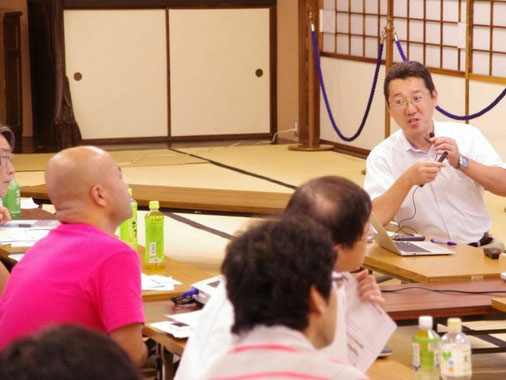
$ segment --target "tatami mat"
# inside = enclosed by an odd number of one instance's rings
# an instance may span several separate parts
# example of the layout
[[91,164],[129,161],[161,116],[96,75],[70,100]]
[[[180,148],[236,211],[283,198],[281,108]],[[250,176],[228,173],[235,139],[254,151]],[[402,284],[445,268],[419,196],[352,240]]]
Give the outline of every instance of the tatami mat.
[[[121,167],[138,167],[153,166],[176,165],[200,163],[204,163],[206,161],[183,154],[178,153],[167,149],[158,149],[156,150],[137,150],[111,151],[110,153],[115,159]],[[17,172],[34,171],[40,171],[44,170],[48,160],[55,154],[47,153],[45,154],[16,154],[14,157],[14,165]]]
[[177,149],[195,155],[254,173],[264,175],[289,184],[297,186],[312,178],[327,175],[338,175],[348,178],[361,186],[365,177],[361,172],[365,167],[365,160],[355,157],[331,151],[315,152],[308,152],[292,151],[288,149],[288,145],[255,145],[253,146],[239,146]]

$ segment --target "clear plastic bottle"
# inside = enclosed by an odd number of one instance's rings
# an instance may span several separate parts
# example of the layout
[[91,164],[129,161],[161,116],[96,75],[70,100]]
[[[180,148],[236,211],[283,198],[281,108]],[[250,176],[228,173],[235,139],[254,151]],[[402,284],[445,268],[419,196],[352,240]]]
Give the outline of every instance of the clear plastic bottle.
[[440,370],[439,360],[440,354],[440,337],[436,332],[432,330],[433,320],[431,316],[419,316],[419,331],[414,335],[412,340],[413,352],[413,368],[415,372],[415,379],[420,380],[439,380]]
[[[120,226],[120,239],[129,245],[137,251],[138,246],[137,237],[137,208],[138,210],[137,202],[132,198],[131,201],[132,217],[124,221]],[[128,194],[132,197],[132,189],[128,187]]]
[[163,229],[164,221],[163,215],[159,210],[159,201],[150,201],[149,204],[150,211],[145,216],[145,239],[146,243],[145,252],[145,267],[148,269],[157,269],[164,268],[165,257],[164,252],[164,227]]
[[471,379],[472,375],[471,350],[471,345],[467,336],[462,333],[462,324],[460,318],[449,318],[447,323],[448,327],[448,332],[441,338],[441,354],[440,358],[441,364],[441,375],[443,380],[466,380]]
[[9,185],[7,190],[7,194],[3,197],[2,202],[3,206],[8,209],[12,219],[21,219],[20,195],[20,186],[18,185],[13,177]]

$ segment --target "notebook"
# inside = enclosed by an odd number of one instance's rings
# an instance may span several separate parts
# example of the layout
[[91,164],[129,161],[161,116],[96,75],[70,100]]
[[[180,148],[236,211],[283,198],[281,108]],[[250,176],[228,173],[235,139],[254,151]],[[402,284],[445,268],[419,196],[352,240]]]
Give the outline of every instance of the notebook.
[[402,256],[438,255],[450,255],[455,253],[452,250],[434,243],[426,241],[393,241],[388,235],[386,231],[374,214],[371,214],[370,222],[376,231],[375,240],[377,244],[386,249]]

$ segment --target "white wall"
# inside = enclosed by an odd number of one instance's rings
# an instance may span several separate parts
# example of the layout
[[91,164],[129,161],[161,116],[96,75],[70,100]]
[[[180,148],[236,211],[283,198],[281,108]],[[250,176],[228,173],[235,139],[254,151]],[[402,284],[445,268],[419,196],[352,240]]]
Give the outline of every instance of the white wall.
[[[322,70],[327,92],[333,113],[340,130],[348,137],[355,133],[359,126],[364,113],[372,82],[375,64],[323,57],[322,62]],[[368,120],[360,137],[352,143],[345,142],[339,138],[332,128],[322,97],[320,107],[320,135],[322,139],[338,142],[342,144],[370,150],[384,139],[384,98],[383,93],[384,67],[381,67],[374,100]],[[480,128],[502,158],[506,161],[506,97],[496,107],[482,117],[473,120],[469,123]],[[465,109],[465,79],[446,75],[434,74],[433,79],[439,95],[439,105],[447,111],[457,115],[464,115]],[[470,113],[478,112],[492,102],[500,93],[504,89],[503,85],[482,82],[472,81],[470,87]],[[435,110],[434,117],[438,120],[451,120]],[[391,133],[395,132],[398,128],[391,118]]]

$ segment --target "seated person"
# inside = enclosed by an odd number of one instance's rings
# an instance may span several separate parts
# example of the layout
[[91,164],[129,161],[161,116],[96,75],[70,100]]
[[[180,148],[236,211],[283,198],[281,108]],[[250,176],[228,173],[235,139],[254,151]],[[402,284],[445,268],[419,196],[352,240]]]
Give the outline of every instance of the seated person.
[[[393,220],[420,233],[461,243],[479,246],[488,244],[493,240],[487,234],[491,225],[491,219],[483,198],[484,189],[501,196],[506,196],[506,165],[480,131],[472,126],[454,122],[438,122],[432,117],[439,98],[428,69],[418,62],[403,62],[394,66],[385,77],[384,93],[390,114],[401,128],[373,149],[367,159],[367,168],[364,187],[373,200],[373,211],[384,226]],[[447,160],[440,163],[435,160],[447,151]]]
[[67,379],[78,380],[100,379],[117,380],[141,380],[142,378],[138,370],[125,352],[113,341],[102,334],[71,325],[64,325],[56,327],[52,327],[30,336],[18,339],[12,343],[0,353],[0,379],[5,380],[63,380]]
[[333,379],[365,379],[364,375],[349,365],[334,361],[317,351],[331,343],[334,338],[336,323],[340,323],[336,311],[338,295],[333,270],[337,255],[328,231],[320,225],[308,219],[287,219],[267,221],[251,228],[229,244],[222,268],[226,281],[226,290],[234,310],[234,322],[231,330],[236,336],[235,343],[225,356],[216,362],[204,378],[208,379],[241,378],[255,379],[288,377],[310,379],[320,378]]
[[[339,254],[336,266],[336,271],[354,271],[359,269],[365,257],[366,237],[369,230],[369,221],[371,206],[370,198],[365,191],[349,180],[334,176],[327,176],[314,179],[305,183],[294,192],[283,214],[292,217],[305,216],[318,222],[331,232],[334,248]],[[194,331],[188,341],[176,375],[176,379],[185,380],[194,380],[201,379],[206,370],[217,360],[221,358],[231,345],[232,338],[231,327],[233,323],[233,313],[232,306],[226,295],[225,285],[221,284],[205,306]],[[332,359],[343,362],[348,362],[345,317],[346,312],[344,286],[338,290],[338,323],[334,341],[323,351]],[[362,270],[356,277],[359,284],[359,293],[362,299],[384,305],[384,300],[373,276]],[[193,364],[199,362],[198,366]]]
[[95,147],[77,147],[61,151],[50,159],[46,167],[45,176],[48,195],[55,208],[57,217],[62,224],[56,228],[27,251],[23,259],[15,266],[0,302],[0,350],[16,339],[33,333],[51,324],[75,324],[107,334],[126,351],[137,365],[142,365],[146,356],[146,347],[142,340],[142,328],[144,321],[143,305],[141,296],[140,263],[137,252],[114,236],[115,229],[131,215],[130,199],[118,165],[108,153]]
[[[7,190],[10,182],[11,181],[15,171],[12,162],[12,152],[15,142],[15,136],[9,127],[0,124],[0,198],[3,198],[7,194]],[[0,297],[9,277],[9,272],[0,261]],[[10,214],[7,208],[6,208],[0,204],[0,223],[4,225],[11,220]]]

